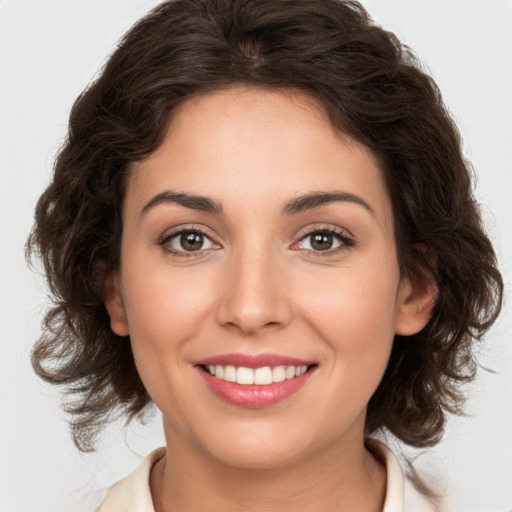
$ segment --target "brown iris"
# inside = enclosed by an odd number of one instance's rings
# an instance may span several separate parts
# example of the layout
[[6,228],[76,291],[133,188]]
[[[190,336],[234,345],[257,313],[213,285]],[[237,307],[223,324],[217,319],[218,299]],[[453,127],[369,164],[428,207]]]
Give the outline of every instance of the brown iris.
[[316,233],[311,235],[311,247],[316,250],[321,251],[327,250],[331,248],[333,244],[333,235],[326,233]]
[[180,237],[180,243],[184,250],[189,251],[196,251],[202,248],[204,241],[204,237],[201,233],[195,232],[183,232]]

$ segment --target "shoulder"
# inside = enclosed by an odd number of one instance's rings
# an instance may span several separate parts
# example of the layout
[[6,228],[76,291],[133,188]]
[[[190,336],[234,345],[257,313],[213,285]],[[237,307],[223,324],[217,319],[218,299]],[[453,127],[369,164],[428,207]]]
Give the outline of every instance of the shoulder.
[[437,512],[435,505],[425,496],[416,489],[410,480],[404,477],[402,469],[397,458],[392,451],[383,443],[375,439],[370,439],[368,442],[368,448],[374,455],[378,459],[385,465],[387,477],[386,496],[383,512]]
[[149,484],[149,480],[151,469],[156,462],[165,454],[165,448],[159,448],[149,454],[136,469],[133,473],[117,483],[108,493],[105,499],[96,512],[132,512],[135,510],[138,512],[154,512],[154,509]]
[[409,479],[404,479],[404,512],[438,512],[438,510],[433,503],[416,489]]
[[[379,441],[372,439],[368,441],[368,447],[375,457],[379,459],[385,467],[387,475],[386,497],[383,512],[436,512],[436,507],[426,497],[416,490],[412,483],[404,477],[401,467],[395,455],[386,445]],[[150,473],[153,466],[165,453],[165,448],[159,448],[148,455],[134,472],[116,484],[109,492],[97,512],[154,512],[149,482]]]

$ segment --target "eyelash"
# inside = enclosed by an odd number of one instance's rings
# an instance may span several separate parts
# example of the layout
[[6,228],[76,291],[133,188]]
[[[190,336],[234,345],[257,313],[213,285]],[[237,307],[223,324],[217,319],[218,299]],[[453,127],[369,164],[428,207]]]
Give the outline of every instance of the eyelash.
[[309,237],[316,234],[329,235],[336,239],[340,242],[340,245],[334,249],[318,250],[304,249],[316,257],[325,257],[330,256],[354,247],[356,246],[356,241],[351,237],[347,236],[347,234],[344,230],[324,227],[315,227],[302,234],[299,239],[294,245],[296,245]]
[[164,251],[174,256],[179,257],[192,257],[200,255],[207,249],[199,249],[195,251],[176,250],[170,247],[170,242],[171,240],[182,235],[186,233],[195,234],[200,234],[205,239],[209,240],[212,244],[218,245],[202,230],[196,227],[192,228],[184,228],[174,232],[167,234],[163,235],[158,242],[158,245],[160,245]]
[[[332,236],[340,242],[339,246],[332,249],[321,250],[303,249],[312,254],[319,257],[331,256],[336,253],[343,251],[356,246],[355,240],[347,235],[345,231],[329,228],[316,227],[302,234],[297,242],[292,245],[296,245],[300,243],[304,240],[313,235],[320,234]],[[177,257],[192,257],[202,255],[204,251],[210,249],[198,249],[197,251],[175,250],[170,247],[170,241],[186,233],[195,234],[199,234],[213,244],[218,245],[201,229],[195,227],[193,228],[186,228],[164,235],[159,239],[158,243],[165,252]]]

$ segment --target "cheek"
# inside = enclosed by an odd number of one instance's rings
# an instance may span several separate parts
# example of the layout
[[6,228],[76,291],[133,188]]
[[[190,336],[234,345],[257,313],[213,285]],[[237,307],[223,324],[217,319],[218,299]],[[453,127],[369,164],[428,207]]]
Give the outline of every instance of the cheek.
[[147,268],[133,260],[133,264],[126,265],[125,271],[123,295],[128,319],[129,332],[136,365],[140,375],[150,395],[156,399],[160,389],[172,389],[177,383],[170,385],[177,368],[187,363],[186,353],[189,341],[196,336],[207,315],[212,299],[211,285],[202,278],[200,272],[194,275],[172,272],[167,266]]
[[390,264],[374,267],[362,265],[358,268],[354,267],[340,269],[336,274],[311,282],[309,288],[315,292],[302,295],[303,315],[312,330],[318,333],[329,346],[331,352],[337,356],[333,360],[352,371],[368,372],[373,371],[380,375],[385,370],[394,337],[394,322],[396,303],[396,293],[399,281],[398,265]]
[[127,267],[124,280],[124,298],[127,311],[131,337],[137,337],[144,341],[158,342],[157,338],[163,342],[187,337],[187,332],[197,326],[207,307],[212,298],[211,288],[200,272],[191,273],[177,272],[162,264],[159,269],[154,267],[145,269],[134,263],[133,268]]

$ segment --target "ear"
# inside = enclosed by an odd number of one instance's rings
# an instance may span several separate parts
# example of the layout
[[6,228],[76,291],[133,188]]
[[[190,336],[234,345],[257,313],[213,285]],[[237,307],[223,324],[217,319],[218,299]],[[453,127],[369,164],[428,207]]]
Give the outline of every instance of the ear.
[[438,294],[438,287],[433,277],[426,275],[419,275],[417,274],[411,277],[404,276],[401,280],[397,296],[397,300],[395,316],[395,334],[409,336],[417,333],[423,329],[431,318]]
[[104,297],[105,305],[111,320],[111,328],[114,333],[120,336],[127,336],[129,333],[126,311],[121,293],[119,272],[117,269],[107,274],[104,283]]

